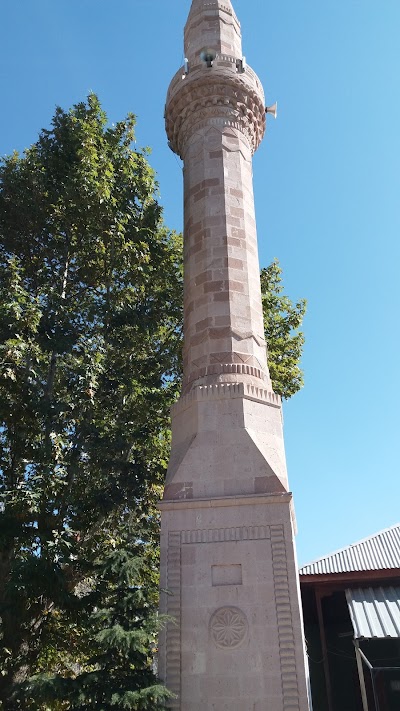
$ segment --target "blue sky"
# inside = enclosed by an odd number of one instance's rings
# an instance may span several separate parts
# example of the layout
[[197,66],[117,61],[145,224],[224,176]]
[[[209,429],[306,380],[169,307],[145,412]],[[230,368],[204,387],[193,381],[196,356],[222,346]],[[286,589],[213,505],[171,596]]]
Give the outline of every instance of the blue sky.
[[[400,4],[398,0],[279,0],[232,0],[242,25],[244,54],[263,82],[268,105],[279,101],[278,121],[269,120],[267,135],[253,162],[261,266],[278,257],[283,268],[286,290],[292,298],[307,297],[309,306],[305,326],[305,389],[285,405],[285,437],[291,487],[294,492],[299,531],[297,545],[301,564],[395,523],[400,519],[399,434],[400,381],[399,377],[400,149]],[[132,110],[138,117],[137,142],[152,147],[151,165],[157,170],[166,221],[171,228],[182,229],[182,201],[181,161],[168,150],[163,123],[163,108],[168,83],[183,61],[183,26],[191,3],[186,0],[0,0],[0,92],[0,155],[24,148],[34,142],[40,129],[49,125],[56,104],[66,109],[95,90],[113,123]]]

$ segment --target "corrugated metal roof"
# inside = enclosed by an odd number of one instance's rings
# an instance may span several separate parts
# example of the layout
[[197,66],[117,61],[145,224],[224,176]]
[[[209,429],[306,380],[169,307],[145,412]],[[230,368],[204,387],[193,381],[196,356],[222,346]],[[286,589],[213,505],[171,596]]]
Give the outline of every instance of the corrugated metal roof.
[[386,638],[400,638],[400,587],[392,587],[365,588],[349,589],[345,591],[354,631],[354,638],[359,639]]
[[299,572],[301,576],[325,574],[392,569],[400,569],[400,523],[391,527],[329,555],[318,559],[300,568]]

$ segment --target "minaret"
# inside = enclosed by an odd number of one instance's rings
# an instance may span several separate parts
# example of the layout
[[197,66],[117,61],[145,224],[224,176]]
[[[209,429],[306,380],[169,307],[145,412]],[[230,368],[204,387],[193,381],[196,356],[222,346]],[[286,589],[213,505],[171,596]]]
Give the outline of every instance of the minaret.
[[160,639],[159,674],[175,697],[169,708],[185,711],[304,711],[308,709],[301,614],[293,538],[294,514],[287,480],[280,397],[273,393],[268,370],[262,311],[252,177],[252,155],[264,137],[266,109],[261,82],[243,58],[240,25],[229,0],[193,0],[185,29],[185,63],[170,83],[166,105],[166,127],[170,146],[184,161],[184,376],[182,394],[172,410],[172,451],[161,509],[161,611],[176,619],[168,624]]

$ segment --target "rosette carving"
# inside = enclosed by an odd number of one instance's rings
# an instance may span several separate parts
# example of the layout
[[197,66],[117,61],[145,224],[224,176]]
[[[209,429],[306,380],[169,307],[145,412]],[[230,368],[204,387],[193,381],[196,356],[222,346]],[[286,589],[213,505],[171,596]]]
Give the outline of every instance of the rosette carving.
[[247,138],[254,153],[264,136],[266,122],[264,97],[259,80],[251,69],[242,74],[238,73],[234,63],[225,59],[220,61],[216,60],[211,68],[199,67],[186,76],[181,73],[172,80],[168,94],[165,113],[166,129],[171,149],[183,159],[186,143],[196,130],[208,125],[215,125],[219,127],[232,126],[241,131]]
[[239,647],[246,637],[248,630],[248,624],[246,616],[239,608],[233,607],[223,607],[215,611],[210,620],[210,630],[211,636],[216,646],[222,649],[233,649]]

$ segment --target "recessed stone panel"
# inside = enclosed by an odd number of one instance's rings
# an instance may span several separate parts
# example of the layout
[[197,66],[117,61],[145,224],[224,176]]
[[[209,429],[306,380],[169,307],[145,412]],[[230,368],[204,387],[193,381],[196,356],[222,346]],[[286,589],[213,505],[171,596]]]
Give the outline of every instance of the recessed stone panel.
[[214,565],[211,569],[212,586],[238,585],[242,585],[242,568],[241,564],[235,564],[233,565]]

